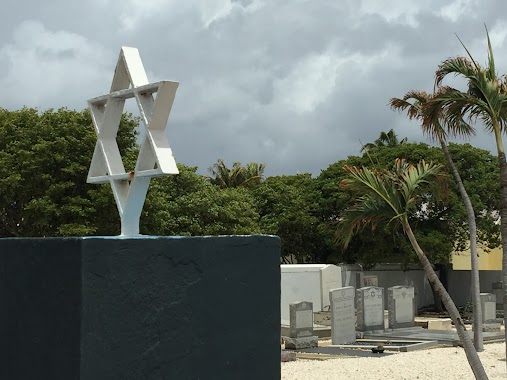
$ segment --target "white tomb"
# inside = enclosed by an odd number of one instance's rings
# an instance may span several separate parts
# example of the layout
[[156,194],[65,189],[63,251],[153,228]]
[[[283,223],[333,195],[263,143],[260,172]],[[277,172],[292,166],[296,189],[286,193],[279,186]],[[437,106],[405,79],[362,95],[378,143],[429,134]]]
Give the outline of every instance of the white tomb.
[[335,265],[329,264],[289,264],[287,265],[281,265],[281,320],[287,324],[290,318],[289,313],[289,304],[301,301],[313,302],[313,312],[328,311],[330,306],[329,290],[342,287],[342,283],[341,268]]

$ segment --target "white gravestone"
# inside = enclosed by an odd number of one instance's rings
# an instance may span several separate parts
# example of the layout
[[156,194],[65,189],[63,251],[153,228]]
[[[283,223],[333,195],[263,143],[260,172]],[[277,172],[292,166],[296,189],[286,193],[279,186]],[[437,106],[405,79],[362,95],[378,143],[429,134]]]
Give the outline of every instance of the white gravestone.
[[415,316],[415,293],[413,287],[405,286],[396,286],[388,288],[388,301],[389,323],[389,328],[393,329],[398,328],[412,327],[415,326],[414,318]]
[[[178,82],[164,81],[149,83],[137,48],[122,47],[109,94],[90,99],[88,103],[97,138],[96,144],[87,179],[87,183],[110,183],[121,221],[121,235],[131,236],[139,234],[139,221],[151,178],[179,173],[166,136],[166,126],[178,86]],[[125,101],[130,98],[135,98],[145,128],[135,168],[131,173],[125,170],[116,140],[118,128],[121,120]]]
[[355,310],[354,306],[355,302],[355,287],[345,287],[330,290],[329,294],[331,307],[331,324],[332,344],[335,345],[355,342],[356,338],[355,325],[356,320],[355,315]]
[[365,287],[356,290],[357,327],[359,331],[365,331],[384,330],[384,303],[383,288],[377,287]]
[[496,295],[492,293],[480,293],[481,304],[482,308],[483,323],[492,322],[496,321]]

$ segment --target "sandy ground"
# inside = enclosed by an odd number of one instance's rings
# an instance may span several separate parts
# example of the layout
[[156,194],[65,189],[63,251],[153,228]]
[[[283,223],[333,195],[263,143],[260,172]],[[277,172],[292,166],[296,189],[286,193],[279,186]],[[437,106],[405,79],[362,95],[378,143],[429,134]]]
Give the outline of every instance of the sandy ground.
[[[281,363],[282,371],[281,379],[294,380],[333,380],[342,379],[353,380],[357,379],[380,380],[413,380],[418,379],[473,380],[474,377],[462,348],[453,347],[451,348],[439,348],[402,353],[398,353],[394,355],[375,358],[349,358],[325,360],[305,360],[299,359],[295,362]],[[479,354],[490,379],[507,379],[505,356],[505,343],[500,343],[484,344],[485,350]]]

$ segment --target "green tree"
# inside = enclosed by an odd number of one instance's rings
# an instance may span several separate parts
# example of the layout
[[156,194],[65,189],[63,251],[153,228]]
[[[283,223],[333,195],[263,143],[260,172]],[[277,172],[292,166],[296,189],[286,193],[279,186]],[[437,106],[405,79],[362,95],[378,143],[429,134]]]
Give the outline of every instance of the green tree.
[[[417,256],[400,231],[390,229],[389,226],[355,235],[346,249],[335,244],[333,238],[336,227],[344,209],[348,207],[353,200],[348,192],[336,190],[347,174],[343,166],[363,166],[379,170],[388,169],[396,158],[402,158],[413,164],[425,159],[445,165],[445,159],[441,149],[422,143],[408,143],[395,147],[380,147],[369,152],[361,157],[351,156],[346,160],[336,162],[321,172],[314,182],[318,194],[315,214],[319,220],[318,228],[321,246],[318,251],[326,262],[337,263],[360,263],[366,268],[370,268],[381,262],[399,262],[406,265],[418,262]],[[437,190],[445,193],[445,199],[420,199],[417,205],[417,212],[410,215],[410,222],[417,227],[415,233],[419,243],[442,274],[448,270],[453,251],[465,251],[469,245],[469,231],[466,222],[466,211],[460,198],[454,179],[450,176],[446,187]],[[450,143],[449,150],[469,192],[474,209],[482,211],[477,215],[478,239],[480,244],[492,248],[499,246],[499,228],[495,210],[498,210],[499,195],[493,190],[498,188],[498,168],[496,158],[487,151],[473,147],[469,144],[456,144]],[[438,308],[441,303],[437,298],[434,303]]]
[[[507,113],[507,82],[497,75],[494,58],[489,35],[486,29],[488,45],[488,62],[484,68],[476,62],[463,44],[469,58],[461,57],[449,58],[440,64],[435,75],[435,83],[439,90],[435,97],[425,107],[424,112],[427,116],[426,123],[431,123],[442,118],[447,128],[452,131],[461,131],[463,124],[471,128],[470,123],[481,121],[486,130],[494,135],[497,149],[500,172],[500,183],[501,201],[500,206],[501,230],[503,254],[503,262],[502,267],[504,284],[507,284],[507,162],[501,133],[506,133]],[[448,75],[459,76],[466,80],[468,89],[466,93],[448,86],[443,86],[443,81]],[[507,323],[507,288],[506,286],[503,300],[504,310],[504,323]],[[506,340],[506,357],[507,355],[507,339]],[[504,334],[507,338],[507,329]]]
[[[316,180],[316,187],[320,194],[318,201],[318,208],[317,213],[320,221],[319,230],[324,234],[322,251],[327,254],[329,262],[359,263],[366,268],[370,268],[381,262],[392,261],[400,262],[407,265],[417,261],[410,247],[406,245],[404,239],[400,239],[399,234],[387,227],[379,228],[372,232],[356,234],[346,248],[336,245],[334,239],[334,232],[343,212],[353,201],[349,193],[337,190],[341,181],[348,176],[343,166],[365,166],[373,168],[389,168],[396,158],[404,158],[412,162],[417,162],[426,157],[436,161],[440,160],[439,151],[424,144],[405,144],[395,147],[379,147],[370,151],[361,157],[351,156],[346,160],[342,160],[330,165],[327,169],[323,170]],[[439,256],[431,258],[436,262],[447,263],[452,248],[445,246],[433,251]],[[432,230],[426,221],[427,230]],[[422,229],[418,229],[418,233],[422,233]],[[425,221],[420,219],[419,224]]]
[[252,191],[260,218],[259,222],[262,233],[278,235],[281,239],[281,256],[284,263],[299,262],[297,263],[321,262],[320,249],[320,235],[317,229],[318,225],[318,219],[315,215],[315,201],[318,195],[314,189],[314,181],[310,174],[300,174],[296,175],[269,177]]
[[[15,111],[0,109],[0,200],[0,237],[7,237],[88,235],[93,234],[113,234],[114,230],[109,223],[108,215],[117,215],[111,192],[107,187],[86,184],[86,178],[96,139],[91,119],[88,110],[78,112],[62,108],[57,111],[51,109],[41,113],[31,107]],[[135,145],[137,120],[128,115],[123,115],[118,134],[118,144],[121,152],[128,160]],[[117,217],[113,223],[119,225]]]
[[159,178],[153,181],[148,193],[143,213],[141,219],[141,230],[143,234],[162,235],[184,235],[188,236],[211,235],[254,234],[261,232],[258,223],[259,218],[252,195],[246,188],[226,188],[222,189],[207,182],[205,177],[196,173],[197,167],[189,167],[179,164],[180,175]]
[[[464,186],[460,175],[447,147],[447,134],[441,124],[439,118],[423,124],[423,132],[439,142],[450,170],[458,187],[461,198],[466,209],[469,229],[471,258],[471,274],[472,292],[474,339],[474,344],[477,351],[483,351],[482,314],[480,292],[479,269],[477,247],[477,228],[475,218],[475,213],[470,198]],[[407,111],[408,118],[424,121],[423,107],[431,100],[433,96],[423,91],[409,91],[402,99],[398,98],[391,98],[389,104],[394,110]]]
[[383,223],[396,223],[401,225],[421,263],[428,279],[440,295],[450,316],[454,323],[463,346],[468,360],[476,379],[488,379],[479,357],[467,332],[463,321],[453,301],[440,281],[426,255],[419,244],[409,222],[409,214],[414,211],[418,196],[428,197],[427,189],[423,189],[430,179],[438,175],[441,169],[440,165],[429,164],[422,161],[415,166],[408,164],[402,160],[397,160],[392,170],[373,171],[367,168],[345,167],[350,177],[342,182],[342,186],[359,194],[356,199],[357,203],[349,208],[343,213],[338,230],[338,236],[344,245],[348,244],[352,235],[366,228],[374,229]]
[[362,147],[361,152],[368,151],[374,148],[387,146],[388,147],[395,147],[399,145],[407,143],[407,138],[399,140],[394,130],[390,129],[387,133],[385,132],[381,132],[379,138],[372,143],[367,143]]
[[374,231],[355,235],[347,247],[337,246],[334,238],[335,232],[343,211],[350,205],[353,200],[348,192],[339,190],[339,183],[349,175],[344,169],[345,165],[353,166],[372,165],[374,164],[365,157],[350,156],[347,160],[341,160],[331,165],[320,174],[314,181],[315,191],[318,195],[315,204],[315,215],[318,219],[317,231],[321,245],[318,251],[322,258],[322,262],[355,264],[359,263],[365,268],[371,268],[379,263],[389,261],[403,262],[405,264],[410,264],[413,260],[403,243],[396,232],[391,231],[387,228],[379,228]]

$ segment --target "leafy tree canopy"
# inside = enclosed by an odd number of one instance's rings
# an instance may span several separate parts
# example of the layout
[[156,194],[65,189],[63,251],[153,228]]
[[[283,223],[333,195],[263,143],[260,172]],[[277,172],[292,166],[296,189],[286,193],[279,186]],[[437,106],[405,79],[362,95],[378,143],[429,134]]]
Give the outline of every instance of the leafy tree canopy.
[[[111,192],[105,187],[85,184],[89,165],[95,145],[96,138],[88,111],[79,112],[66,109],[50,110],[40,113],[34,108],[24,108],[17,111],[0,110],[0,236],[52,236],[106,234],[112,230],[101,217],[115,212]],[[118,144],[121,152],[127,157],[135,144],[137,120],[125,114],[120,124]]]
[[[468,237],[465,211],[452,177],[448,175],[448,184],[429,183],[428,194],[437,191],[439,197],[422,197],[418,199],[417,211],[410,214],[410,220],[420,244],[434,263],[448,264],[452,251],[467,249]],[[425,160],[445,165],[444,155],[441,150],[423,143],[407,143],[392,147],[378,147],[367,152],[362,157],[352,156],[329,166],[317,179],[317,186],[321,193],[319,201],[319,212],[323,227],[331,230],[338,222],[344,209],[350,205],[350,194],[337,190],[339,183],[347,176],[343,165],[381,169],[389,169],[396,158],[404,159],[413,164]],[[498,246],[499,232],[496,222],[499,199],[498,192],[490,190],[498,187],[498,171],[496,158],[488,152],[468,145],[450,144],[449,149],[460,171],[475,208],[482,211],[477,217],[480,242],[490,246]],[[416,261],[416,257],[399,230],[393,230],[390,225],[385,225],[372,232],[360,233],[354,237],[347,249],[341,249],[327,241],[326,250],[334,262],[359,262],[367,266],[386,261],[411,263]]]

